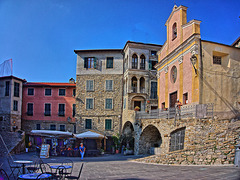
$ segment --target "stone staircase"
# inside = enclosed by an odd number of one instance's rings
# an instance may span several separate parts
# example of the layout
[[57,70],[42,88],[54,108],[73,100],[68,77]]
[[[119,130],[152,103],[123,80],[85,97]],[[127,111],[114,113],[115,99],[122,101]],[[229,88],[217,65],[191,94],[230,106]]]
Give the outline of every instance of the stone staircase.
[[2,138],[0,137],[0,156],[5,156],[9,153],[8,152],[2,140],[3,137],[3,139],[10,153],[15,154],[17,154],[23,151],[24,151],[25,147],[25,133],[23,131],[20,131],[16,132],[0,132],[0,134],[2,137]]

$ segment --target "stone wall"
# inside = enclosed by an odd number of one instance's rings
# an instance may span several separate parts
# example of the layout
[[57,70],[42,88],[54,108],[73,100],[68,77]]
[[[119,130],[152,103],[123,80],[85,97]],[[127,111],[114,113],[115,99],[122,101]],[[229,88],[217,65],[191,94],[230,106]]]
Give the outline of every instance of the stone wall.
[[[153,163],[170,164],[181,164],[185,165],[192,164],[202,165],[233,164],[235,155],[235,145],[240,143],[240,121],[235,120],[205,119],[185,119],[177,122],[176,126],[170,125],[168,124],[173,124],[171,120],[151,120],[151,124],[158,128],[162,138],[161,151],[161,155],[155,155],[144,158],[137,160],[138,161]],[[186,127],[185,134],[184,145],[184,149],[170,152],[169,151],[170,133],[177,129],[182,127]],[[150,120],[143,122],[142,132],[149,124]],[[139,146],[139,149],[143,148],[143,146]],[[143,136],[141,134],[139,137]]]
[[[116,133],[120,133],[122,112],[122,90],[123,88],[122,75],[115,74],[107,74],[97,75],[91,74],[93,75],[85,75],[77,76],[76,99],[76,107],[77,129],[77,134],[88,130],[89,129],[85,129],[85,119],[92,119],[92,129],[106,134],[107,136],[116,135]],[[86,91],[86,80],[94,80],[94,91]],[[105,101],[107,97],[113,100],[113,109],[105,109]],[[105,87],[106,87],[106,80],[113,80],[113,91],[107,91]],[[86,109],[86,98],[93,98],[93,109]],[[105,119],[112,119],[112,130],[105,130]]]

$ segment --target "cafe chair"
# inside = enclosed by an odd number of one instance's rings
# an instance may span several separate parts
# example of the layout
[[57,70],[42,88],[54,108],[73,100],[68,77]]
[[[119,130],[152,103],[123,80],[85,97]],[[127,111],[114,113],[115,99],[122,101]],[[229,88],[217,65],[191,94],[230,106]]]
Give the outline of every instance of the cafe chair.
[[41,163],[40,165],[40,169],[42,173],[49,174],[53,175],[52,176],[51,180],[52,179],[57,179],[57,177],[56,173],[53,173],[51,168],[49,164],[45,163]]
[[40,168],[40,163],[42,163],[42,160],[37,156],[33,156],[32,158],[33,164],[31,164],[31,165],[27,167],[27,169],[29,173],[33,173],[37,172]]
[[83,167],[84,163],[82,163],[81,168],[80,168],[78,176],[66,176],[65,179],[74,180],[79,180],[80,178]]
[[4,169],[1,168],[0,171],[0,179],[3,180],[1,179],[5,180],[9,180],[9,177]]
[[64,179],[66,174],[67,174],[66,171],[66,170],[65,166],[61,165],[59,166],[58,166],[57,170],[56,168],[55,177],[58,179]]
[[42,173],[38,175],[36,179],[46,180],[50,180],[52,178],[50,177],[45,177],[47,178],[40,177],[46,173]]
[[11,175],[10,173],[9,177],[13,176],[14,178],[15,179],[16,179],[15,174],[16,171],[17,173],[17,177],[21,172],[21,168],[22,168],[20,164],[14,163],[14,161],[12,157],[11,156],[7,156],[7,161],[11,171]]
[[72,173],[73,168],[74,164],[72,160],[68,159],[67,159],[61,164],[64,165],[68,165],[72,167],[70,168],[66,168],[66,172],[65,170],[64,175],[71,175]]

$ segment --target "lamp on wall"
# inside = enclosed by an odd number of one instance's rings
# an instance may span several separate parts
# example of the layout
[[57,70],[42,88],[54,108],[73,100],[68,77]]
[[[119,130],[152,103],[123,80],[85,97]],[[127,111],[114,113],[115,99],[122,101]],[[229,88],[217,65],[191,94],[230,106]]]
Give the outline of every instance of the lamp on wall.
[[195,54],[193,54],[190,59],[191,62],[195,71],[196,76],[197,74],[197,70],[195,66],[197,61],[197,58]]

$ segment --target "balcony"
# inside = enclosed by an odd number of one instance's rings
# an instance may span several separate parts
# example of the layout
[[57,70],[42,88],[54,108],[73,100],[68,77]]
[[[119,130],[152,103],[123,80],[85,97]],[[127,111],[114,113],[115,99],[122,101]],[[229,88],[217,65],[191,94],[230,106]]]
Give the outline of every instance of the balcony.
[[[193,105],[185,105],[181,107],[181,111],[180,114],[181,118],[202,118],[213,117],[213,104],[195,104]],[[159,109],[155,110],[151,110],[149,113],[142,111],[137,111],[136,114],[136,119],[171,119],[175,118],[176,113],[176,109],[174,108],[170,108],[166,110]]]

